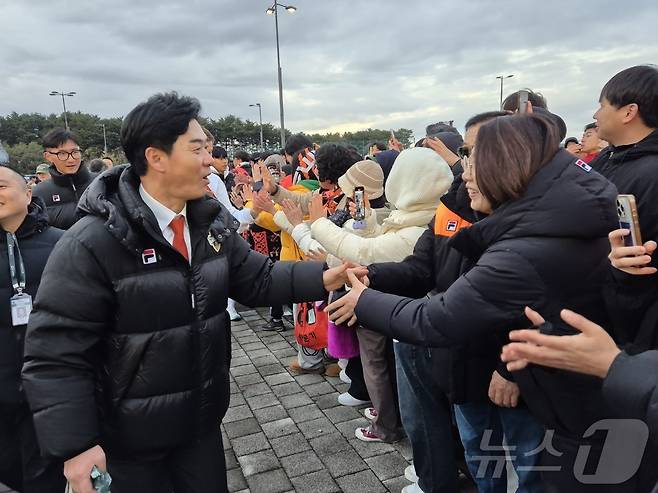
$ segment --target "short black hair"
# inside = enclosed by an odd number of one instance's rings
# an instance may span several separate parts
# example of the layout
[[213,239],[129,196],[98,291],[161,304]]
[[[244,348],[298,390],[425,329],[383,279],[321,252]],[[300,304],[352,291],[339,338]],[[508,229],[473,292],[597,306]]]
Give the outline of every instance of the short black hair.
[[[549,109],[548,108],[546,100],[542,94],[531,90],[527,88],[524,91],[528,92],[528,100],[534,108],[540,107],[539,108]],[[502,107],[503,110],[515,112],[519,109],[518,106],[519,91],[516,91],[505,98]]]
[[223,159],[228,157],[228,154],[225,148],[218,146],[214,146],[212,152],[212,157],[218,159]]
[[439,133],[446,132],[459,133],[457,129],[453,126],[447,123],[441,122],[436,123],[432,124],[426,126],[426,136],[433,136]]
[[380,151],[384,151],[387,150],[387,145],[381,142],[373,142],[368,145],[368,149],[369,149],[374,146],[375,147]]
[[103,160],[98,158],[92,160],[87,163],[87,167],[91,172],[95,173],[99,173],[106,170],[107,168],[107,164],[102,161]]
[[79,146],[79,140],[76,134],[66,129],[62,128],[55,128],[47,133],[43,138],[42,143],[44,149],[56,148],[71,140],[77,145]]
[[233,159],[237,159],[241,161],[242,162],[250,162],[251,158],[250,154],[246,151],[242,150],[238,150],[233,153]]
[[313,144],[309,138],[303,134],[295,134],[290,137],[286,142],[285,148],[284,150],[286,154],[293,156],[301,151],[306,148],[311,148]]
[[109,156],[102,156],[101,159],[107,159],[111,161],[113,164],[114,162],[114,160]]
[[584,132],[591,129],[595,129],[597,128],[597,124],[595,123],[589,123],[591,124],[587,124],[584,128]]
[[349,168],[354,164],[362,160],[362,156],[357,152],[345,146],[337,144],[330,143],[324,144],[316,151],[316,163],[318,170],[318,177],[320,181],[328,181],[333,184],[337,184],[339,177],[346,173]]
[[179,136],[186,133],[192,120],[198,119],[201,109],[201,105],[197,99],[185,96],[180,96],[175,92],[154,94],[147,101],[139,104],[124,118],[120,133],[123,150],[128,160],[137,174],[142,177],[147,171],[145,152],[148,147],[160,149],[169,154]]
[[633,103],[637,104],[639,114],[643,122],[650,128],[658,128],[658,65],[639,65],[623,70],[610,79],[603,88],[600,95],[599,101],[606,99],[609,103],[618,108]]
[[575,137],[569,137],[565,140],[564,145],[565,149],[568,145],[572,143],[579,144],[579,139]]
[[498,117],[503,116],[509,115],[509,112],[505,111],[488,111],[490,112],[485,112],[475,115],[468,120],[465,125],[465,129],[467,130],[471,127],[488,121]]

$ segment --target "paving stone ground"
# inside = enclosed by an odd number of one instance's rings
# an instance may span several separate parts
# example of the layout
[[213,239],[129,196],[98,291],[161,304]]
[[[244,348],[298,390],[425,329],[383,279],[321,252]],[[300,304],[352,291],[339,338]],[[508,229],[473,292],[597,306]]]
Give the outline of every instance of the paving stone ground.
[[[410,463],[412,454],[408,439],[395,444],[361,442],[354,437],[355,428],[369,424],[361,409],[340,406],[336,398],[349,387],[338,378],[321,375],[291,375],[286,368],[296,355],[294,334],[290,325],[281,333],[261,331],[259,327],[267,323],[267,309],[241,311],[244,320],[232,324],[231,403],[222,426],[230,492],[246,493],[309,492],[399,493],[403,487],[410,484],[404,477],[404,469]],[[471,487],[463,492],[474,492]]]
[[[230,406],[221,426],[226,460],[229,491],[237,493],[334,492],[359,493],[399,493],[403,487],[410,484],[404,477],[404,470],[413,457],[408,439],[395,444],[361,442],[354,437],[355,428],[369,424],[361,409],[340,406],[336,398],[349,387],[338,378],[321,375],[291,375],[286,368],[296,355],[295,340],[291,324],[281,333],[260,331],[267,320],[267,309],[242,311],[243,320],[232,324],[231,398]],[[0,483],[0,493],[12,493]],[[468,488],[462,492],[474,493],[476,489]]]

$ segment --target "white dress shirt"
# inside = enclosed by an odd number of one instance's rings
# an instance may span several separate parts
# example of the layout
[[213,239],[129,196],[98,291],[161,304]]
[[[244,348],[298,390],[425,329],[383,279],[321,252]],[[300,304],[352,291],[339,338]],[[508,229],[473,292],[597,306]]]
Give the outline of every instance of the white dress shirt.
[[213,172],[208,176],[210,190],[211,189],[220,203],[225,206],[234,218],[244,225],[252,224],[254,220],[251,214],[251,209],[245,208],[239,210],[231,203],[224,183],[218,175]]
[[180,214],[185,218],[184,227],[184,238],[188,253],[190,264],[192,259],[191,243],[189,227],[186,215],[186,204],[181,212],[177,214],[156,200],[144,189],[143,185],[139,185],[139,193],[142,199],[147,206],[153,213],[158,223],[160,229],[165,240],[173,246],[174,232],[170,225],[172,220]]

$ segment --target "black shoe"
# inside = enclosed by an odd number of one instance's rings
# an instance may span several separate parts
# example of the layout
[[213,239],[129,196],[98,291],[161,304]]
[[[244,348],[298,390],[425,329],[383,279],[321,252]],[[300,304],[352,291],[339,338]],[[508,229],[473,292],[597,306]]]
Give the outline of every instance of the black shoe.
[[275,331],[280,332],[285,330],[285,328],[282,320],[278,320],[272,319],[266,324],[260,328],[264,331]]

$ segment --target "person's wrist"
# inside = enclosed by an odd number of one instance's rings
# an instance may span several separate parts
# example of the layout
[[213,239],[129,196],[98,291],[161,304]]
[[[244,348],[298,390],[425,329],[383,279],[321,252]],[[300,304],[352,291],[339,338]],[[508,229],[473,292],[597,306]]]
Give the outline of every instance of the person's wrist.
[[601,365],[597,369],[597,376],[602,379],[606,378],[614,362],[619,356],[622,352],[620,348],[616,348],[606,353],[606,357],[601,361]]

